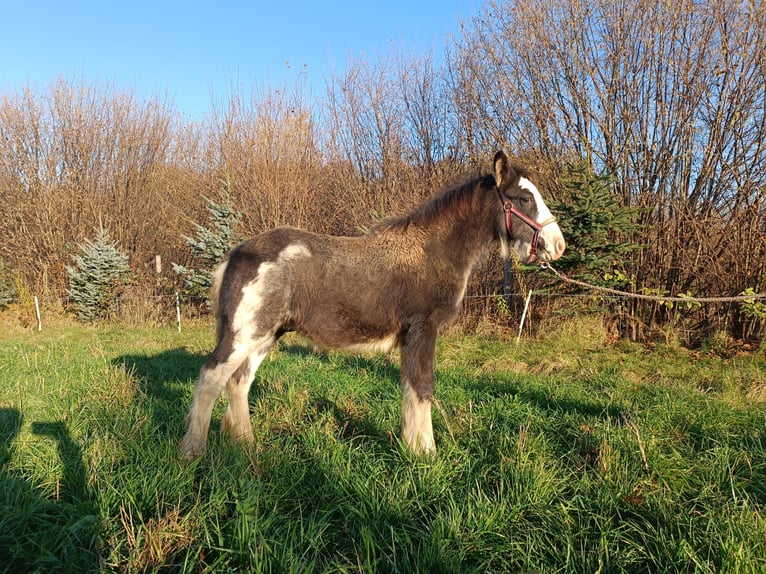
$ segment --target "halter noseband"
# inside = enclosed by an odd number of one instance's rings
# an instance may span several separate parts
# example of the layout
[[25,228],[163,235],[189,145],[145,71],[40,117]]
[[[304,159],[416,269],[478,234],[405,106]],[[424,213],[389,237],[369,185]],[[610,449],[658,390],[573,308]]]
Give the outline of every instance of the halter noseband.
[[539,223],[529,217],[516,208],[510,199],[504,198],[498,186],[496,188],[505,212],[505,218],[506,228],[509,238],[513,240],[512,229],[512,222],[511,215],[513,214],[526,224],[533,229],[533,235],[529,257],[526,263],[530,264],[534,262],[537,256],[537,247],[540,231],[546,226],[557,221],[555,217],[550,218],[541,223]]

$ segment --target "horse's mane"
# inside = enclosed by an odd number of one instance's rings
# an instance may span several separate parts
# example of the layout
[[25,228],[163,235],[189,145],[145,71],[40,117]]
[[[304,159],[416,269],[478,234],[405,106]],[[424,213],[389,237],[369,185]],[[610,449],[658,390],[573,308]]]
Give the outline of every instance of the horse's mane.
[[469,206],[471,197],[476,188],[494,184],[493,176],[477,176],[451,187],[446,188],[426,202],[419,205],[404,215],[385,219],[372,227],[369,233],[374,233],[389,230],[405,230],[415,224],[426,224],[453,214],[457,215]]

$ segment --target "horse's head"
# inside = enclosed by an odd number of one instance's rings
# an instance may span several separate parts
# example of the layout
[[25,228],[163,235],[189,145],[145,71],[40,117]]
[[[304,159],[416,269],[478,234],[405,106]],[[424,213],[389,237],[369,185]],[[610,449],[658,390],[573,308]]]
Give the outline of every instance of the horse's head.
[[507,257],[511,247],[515,250],[520,260],[527,263],[538,261],[546,263],[556,260],[563,254],[566,244],[562,233],[536,186],[532,175],[524,169],[510,164],[506,155],[501,151],[494,156],[494,175],[497,192],[499,196],[499,216],[498,226],[503,255]]

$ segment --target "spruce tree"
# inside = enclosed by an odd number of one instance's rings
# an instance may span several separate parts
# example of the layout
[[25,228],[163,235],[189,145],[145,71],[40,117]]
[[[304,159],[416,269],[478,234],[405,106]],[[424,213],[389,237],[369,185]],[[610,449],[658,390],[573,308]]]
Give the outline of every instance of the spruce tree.
[[4,260],[0,259],[0,310],[8,306],[17,300],[18,296],[14,280]]
[[184,236],[194,257],[203,265],[199,268],[188,268],[172,262],[173,270],[183,278],[184,288],[184,294],[188,297],[200,300],[207,300],[212,280],[212,270],[238,241],[234,228],[241,218],[241,213],[235,210],[228,191],[228,184],[224,184],[220,203],[205,196],[206,207],[213,227],[206,227],[195,223],[196,233],[194,237]]
[[627,289],[631,285],[625,267],[631,253],[639,247],[630,240],[638,230],[637,221],[638,209],[623,206],[619,198],[613,192],[614,176],[607,173],[595,174],[584,164],[570,165],[564,177],[569,197],[563,202],[552,202],[551,207],[560,217],[566,240],[566,252],[555,264],[556,267],[579,279],[598,284]]
[[96,231],[95,240],[85,239],[79,246],[79,253],[71,256],[75,265],[67,267],[70,283],[68,292],[70,300],[79,318],[87,323],[105,318],[113,308],[116,298],[129,276],[130,271],[128,255],[120,251],[115,242],[110,241],[108,230],[101,226]]

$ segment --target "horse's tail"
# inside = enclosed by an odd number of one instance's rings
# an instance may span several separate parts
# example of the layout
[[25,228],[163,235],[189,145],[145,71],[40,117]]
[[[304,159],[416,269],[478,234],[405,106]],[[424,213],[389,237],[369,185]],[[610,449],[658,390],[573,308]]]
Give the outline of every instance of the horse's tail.
[[209,297],[211,304],[211,309],[216,320],[219,341],[220,337],[221,324],[219,312],[220,308],[220,293],[224,275],[228,262],[228,257],[215,267],[212,274],[212,278]]

